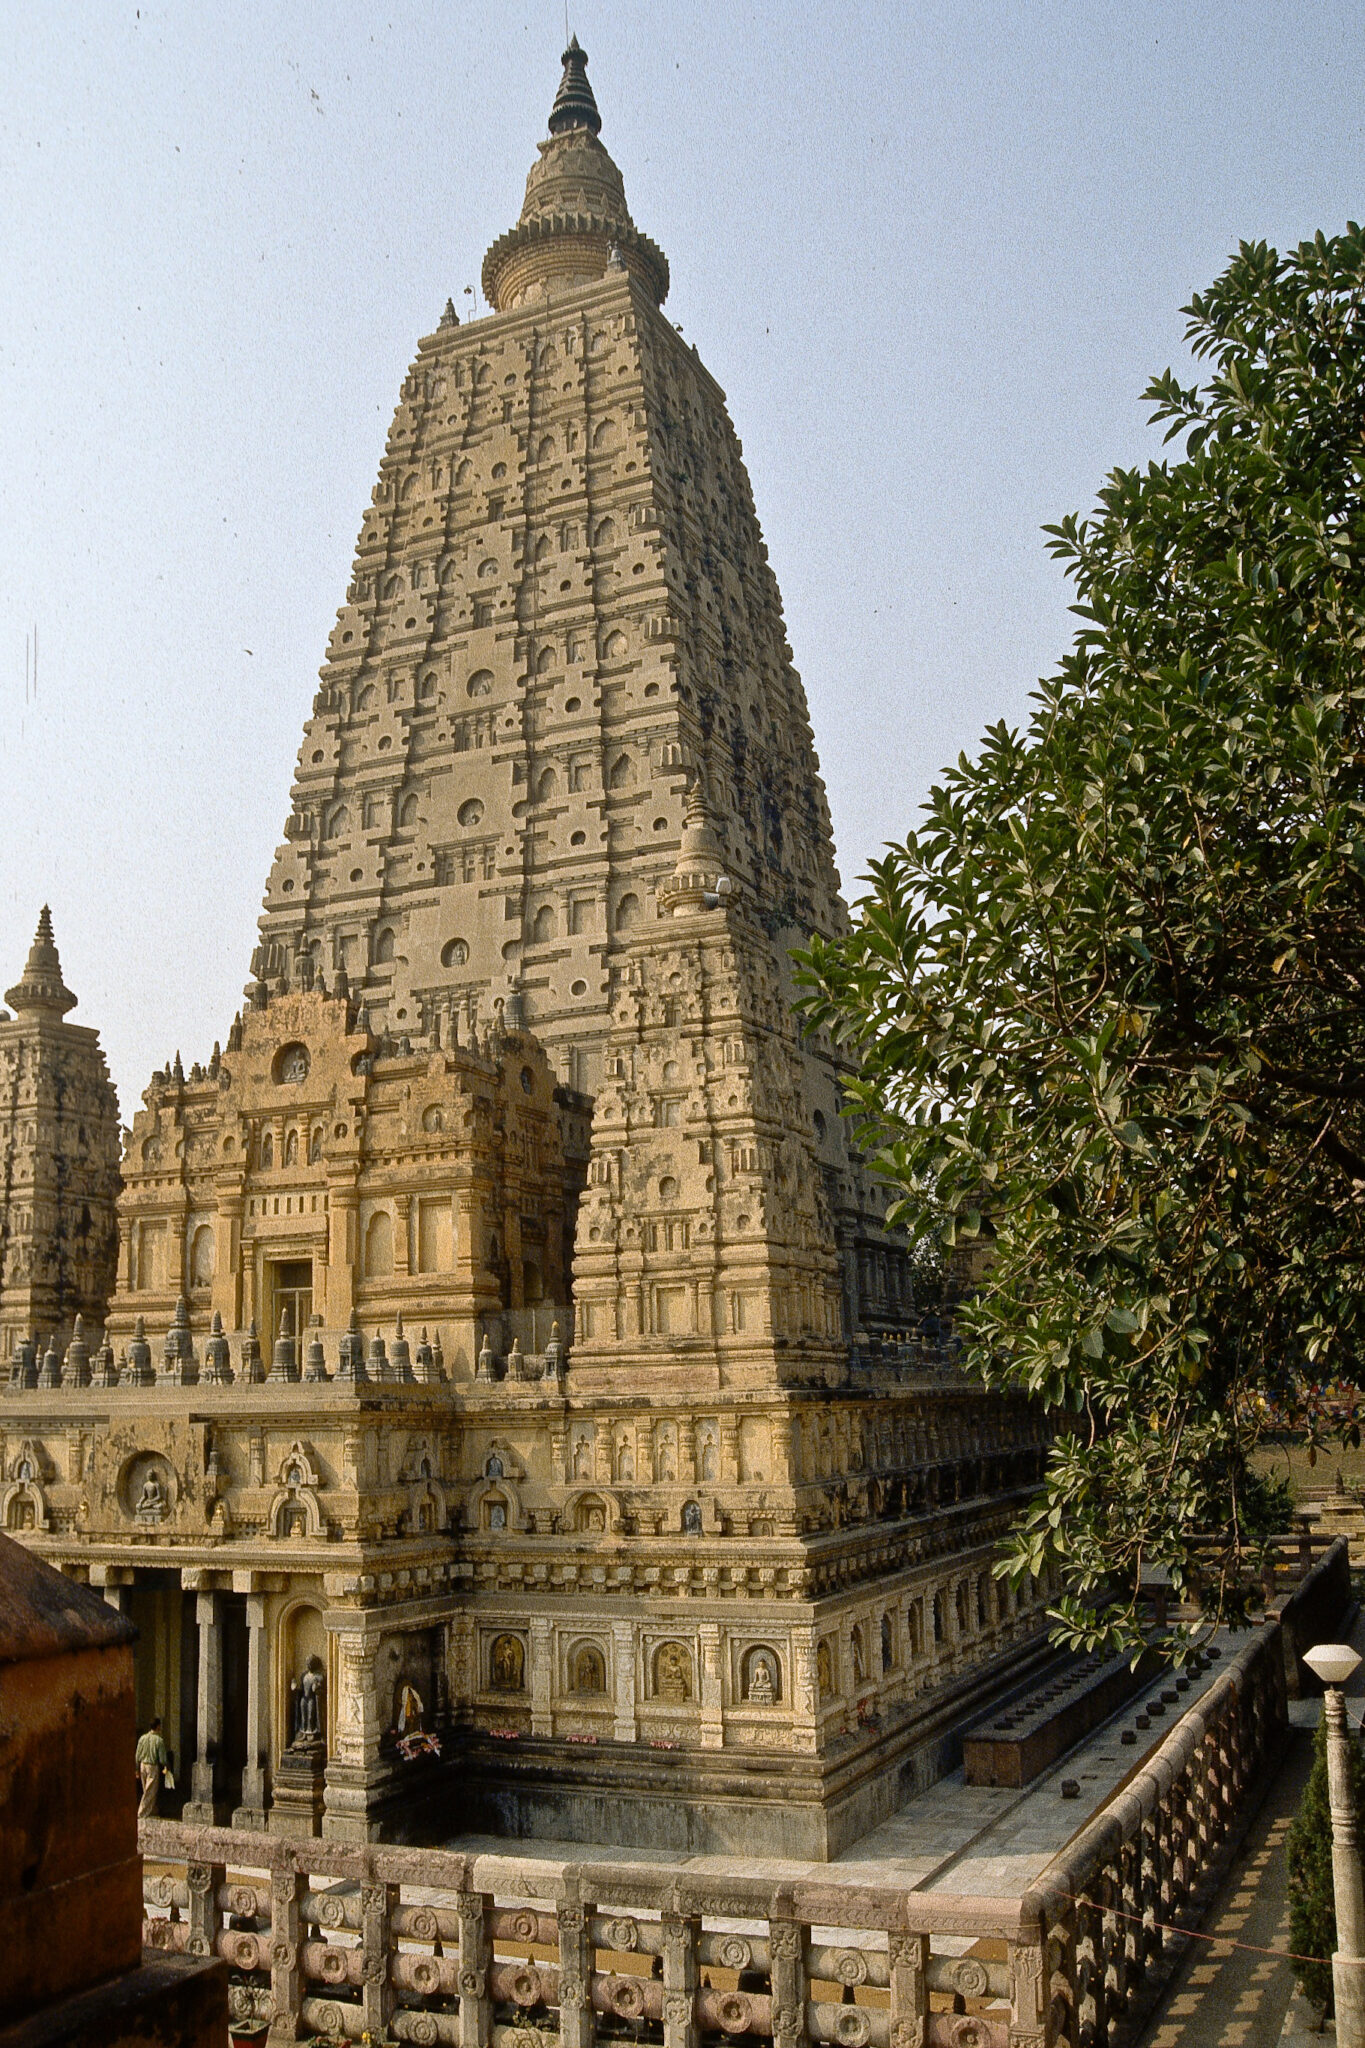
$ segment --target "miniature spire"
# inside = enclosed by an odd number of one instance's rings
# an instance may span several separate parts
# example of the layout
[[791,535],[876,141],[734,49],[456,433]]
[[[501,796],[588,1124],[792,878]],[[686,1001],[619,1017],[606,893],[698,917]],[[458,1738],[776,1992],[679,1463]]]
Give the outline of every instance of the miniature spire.
[[221,1311],[214,1309],[210,1335],[205,1345],[204,1356],[205,1368],[203,1378],[209,1384],[229,1384],[234,1380],[229,1342],[223,1331]]
[[587,129],[595,136],[600,133],[601,120],[593,92],[586,75],[587,55],[574,35],[562,56],[563,73],[547,125],[550,135],[558,135],[576,129]]
[[41,911],[34,939],[22,978],[16,986],[6,992],[5,1000],[18,1015],[40,1013],[60,1017],[75,1006],[77,999],[64,985],[57,950],[54,943],[50,909],[45,904]]
[[439,329],[453,328],[459,325],[459,318],[451,298],[447,298],[445,307],[438,324]]

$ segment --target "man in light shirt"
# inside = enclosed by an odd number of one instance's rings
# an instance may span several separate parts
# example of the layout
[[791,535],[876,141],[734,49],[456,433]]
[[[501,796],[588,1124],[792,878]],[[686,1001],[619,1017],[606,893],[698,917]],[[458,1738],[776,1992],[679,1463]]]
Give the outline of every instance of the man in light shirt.
[[160,1716],[153,1718],[148,1729],[138,1740],[135,1756],[142,1788],[138,1809],[138,1817],[155,1816],[159,1794],[164,1777],[169,1780],[169,1754],[161,1732]]

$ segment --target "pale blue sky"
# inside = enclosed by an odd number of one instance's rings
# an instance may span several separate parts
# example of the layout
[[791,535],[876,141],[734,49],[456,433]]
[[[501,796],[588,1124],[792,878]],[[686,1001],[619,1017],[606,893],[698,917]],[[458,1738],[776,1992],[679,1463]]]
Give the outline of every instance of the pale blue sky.
[[[395,400],[417,338],[477,275],[485,246],[513,220],[559,74],[563,0],[292,4],[0,3],[0,494],[6,543],[0,611],[0,988],[17,975],[45,897],[83,1020],[101,1027],[127,1118],[153,1065],[205,1056],[237,1006],[298,741]],[[999,716],[1015,719],[1068,640],[1067,591],[1044,552],[1040,524],[1090,502],[1107,468],[1156,452],[1138,397],[1149,374],[1179,357],[1182,305],[1244,236],[1286,244],[1359,213],[1365,200],[1365,15],[1357,1],[838,6],[574,1],[572,14],[637,223],[668,251],[674,283],[669,309],[729,393],[808,694],[848,892],[882,841],[904,831],[938,768]],[[25,706],[25,643],[37,623],[38,700]]]

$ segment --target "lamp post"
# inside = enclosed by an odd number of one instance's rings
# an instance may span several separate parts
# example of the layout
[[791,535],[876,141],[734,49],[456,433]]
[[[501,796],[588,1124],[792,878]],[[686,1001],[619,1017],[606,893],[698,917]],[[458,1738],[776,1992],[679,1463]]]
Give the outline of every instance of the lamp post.
[[1324,1707],[1332,1837],[1333,1883],[1337,1947],[1331,1959],[1338,2048],[1365,2048],[1365,1894],[1353,1791],[1343,1686],[1359,1666],[1362,1658],[1347,1644],[1320,1644],[1305,1654],[1304,1661],[1325,1684]]

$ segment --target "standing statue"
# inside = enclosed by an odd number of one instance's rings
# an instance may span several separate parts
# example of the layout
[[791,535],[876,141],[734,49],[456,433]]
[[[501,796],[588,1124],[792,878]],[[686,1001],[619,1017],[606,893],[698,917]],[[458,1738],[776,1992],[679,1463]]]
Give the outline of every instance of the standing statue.
[[309,1657],[304,1670],[292,1688],[294,1697],[293,1740],[295,1744],[313,1744],[321,1741],[321,1697],[326,1683],[320,1659],[315,1653]]

